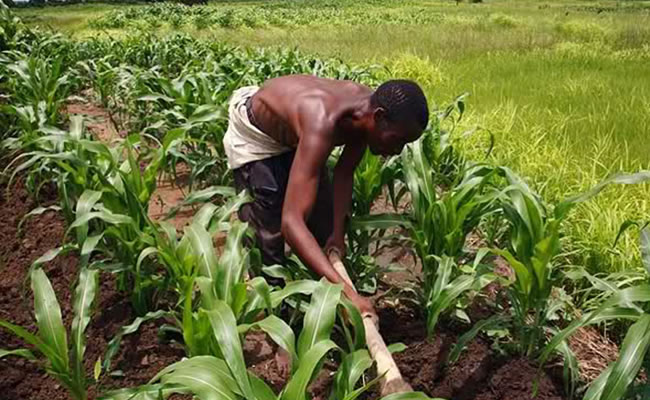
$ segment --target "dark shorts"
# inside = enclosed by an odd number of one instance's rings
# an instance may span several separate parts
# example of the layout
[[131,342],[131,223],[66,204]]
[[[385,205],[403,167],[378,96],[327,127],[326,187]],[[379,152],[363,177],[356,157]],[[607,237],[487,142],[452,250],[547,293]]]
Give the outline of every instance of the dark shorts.
[[[285,259],[284,247],[285,243],[281,233],[282,210],[290,171],[294,157],[296,151],[292,151],[266,159],[250,162],[234,170],[234,179],[237,192],[246,188],[254,200],[242,206],[238,213],[239,219],[249,223],[255,231],[256,243],[262,254],[262,259],[265,265],[282,264]],[[332,231],[333,217],[333,194],[328,172],[325,166],[321,173],[316,201],[307,223],[308,227],[320,245],[324,246]]]

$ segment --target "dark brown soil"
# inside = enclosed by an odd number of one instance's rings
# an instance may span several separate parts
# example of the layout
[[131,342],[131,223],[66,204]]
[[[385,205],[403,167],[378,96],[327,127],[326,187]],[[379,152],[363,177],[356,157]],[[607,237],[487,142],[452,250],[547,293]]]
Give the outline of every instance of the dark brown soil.
[[[0,318],[25,327],[34,333],[33,300],[29,287],[24,287],[26,274],[32,262],[48,250],[63,244],[65,230],[63,217],[54,211],[30,218],[23,224],[22,231],[18,233],[17,226],[24,215],[38,205],[28,193],[20,180],[8,192],[5,185],[0,185],[0,275]],[[102,378],[102,390],[138,385],[145,383],[161,369],[185,355],[181,346],[160,343],[157,338],[158,326],[163,322],[151,322],[142,326],[139,332],[125,339],[118,354],[113,361],[113,371],[119,370],[123,376],[106,376]],[[96,305],[96,312],[87,331],[87,349],[85,357],[86,370],[91,371],[97,359],[104,356],[107,344],[120,327],[131,322],[134,316],[128,301],[122,293],[116,292],[114,278],[109,273],[101,276],[101,286]],[[4,400],[45,399],[50,400],[69,399],[67,392],[37,364],[13,357],[0,360],[0,392]],[[69,326],[72,318],[71,299],[77,273],[78,261],[75,254],[57,258],[43,267],[51,282],[60,304],[65,325]],[[22,347],[23,343],[5,330],[0,329],[0,348],[13,348]],[[41,192],[40,205],[54,204],[56,191],[51,189]],[[95,388],[90,388],[90,397],[94,398]]]
[[[458,332],[449,328],[441,328],[431,340],[426,340],[423,319],[408,309],[397,310],[391,308],[380,310],[380,330],[387,343],[401,342],[407,345],[406,351],[394,355],[395,360],[405,380],[417,391],[422,391],[433,397],[460,400],[533,400],[533,383],[538,376],[538,369],[526,359],[504,359],[493,354],[487,342],[480,338],[475,339],[461,355],[460,359],[454,364],[446,365],[447,357],[458,336]],[[539,377],[537,395],[534,399],[553,400],[564,399],[557,383],[543,370]]]
[[246,363],[251,371],[263,379],[272,387],[275,393],[279,393],[288,379],[290,372],[290,357],[262,332],[250,332],[245,339],[243,348]]

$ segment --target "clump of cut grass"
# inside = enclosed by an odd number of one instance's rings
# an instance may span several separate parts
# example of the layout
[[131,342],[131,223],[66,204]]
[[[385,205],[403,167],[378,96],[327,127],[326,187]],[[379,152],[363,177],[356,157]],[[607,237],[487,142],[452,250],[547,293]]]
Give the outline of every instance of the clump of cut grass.
[[496,13],[490,15],[488,19],[491,24],[503,28],[512,28],[516,27],[521,24],[517,19],[511,16],[501,13]]
[[562,36],[569,39],[584,41],[594,41],[603,40],[608,34],[608,30],[604,27],[602,23],[580,20],[568,20],[570,21],[563,22],[556,25],[556,31]]
[[426,87],[435,88],[445,80],[444,76],[439,66],[435,64],[427,57],[421,57],[412,53],[402,53],[393,58],[388,65],[384,76],[380,77],[387,79],[391,77],[399,77],[412,80],[417,82],[421,85]]

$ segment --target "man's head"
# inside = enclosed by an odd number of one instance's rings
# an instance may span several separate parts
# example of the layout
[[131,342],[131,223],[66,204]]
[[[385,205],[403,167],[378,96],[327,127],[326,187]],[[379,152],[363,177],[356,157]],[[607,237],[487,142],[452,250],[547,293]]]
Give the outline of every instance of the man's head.
[[370,106],[373,116],[369,125],[368,144],[372,153],[384,155],[399,154],[405,145],[419,138],[428,123],[429,113],[426,97],[419,85],[414,82],[406,80],[391,80],[384,83],[377,88],[370,98]]

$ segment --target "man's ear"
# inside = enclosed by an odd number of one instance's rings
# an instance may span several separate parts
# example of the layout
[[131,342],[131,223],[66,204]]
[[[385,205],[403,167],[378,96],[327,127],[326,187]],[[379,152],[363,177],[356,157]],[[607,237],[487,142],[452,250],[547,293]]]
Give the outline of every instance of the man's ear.
[[385,121],[386,117],[386,110],[382,107],[376,107],[373,113],[375,123],[379,123],[381,121]]

